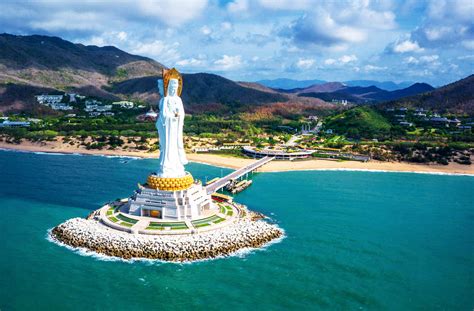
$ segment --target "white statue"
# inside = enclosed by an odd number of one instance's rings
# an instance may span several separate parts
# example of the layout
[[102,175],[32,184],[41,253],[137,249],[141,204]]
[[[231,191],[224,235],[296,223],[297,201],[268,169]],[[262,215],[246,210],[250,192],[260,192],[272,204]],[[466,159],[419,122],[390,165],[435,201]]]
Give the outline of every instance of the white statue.
[[164,90],[158,79],[158,89],[162,95],[166,91],[166,96],[162,97],[159,103],[159,116],[156,123],[159,136],[160,154],[160,166],[157,172],[158,177],[170,178],[181,177],[186,175],[184,167],[188,162],[186,156],[183,144],[183,126],[185,114],[182,101],[179,96],[180,92],[180,74],[174,69],[164,74]]

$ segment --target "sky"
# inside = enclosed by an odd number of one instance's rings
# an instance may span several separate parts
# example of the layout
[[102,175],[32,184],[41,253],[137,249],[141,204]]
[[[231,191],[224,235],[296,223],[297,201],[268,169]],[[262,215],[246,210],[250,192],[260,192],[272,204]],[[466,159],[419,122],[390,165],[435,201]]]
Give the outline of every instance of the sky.
[[156,0],[111,1],[3,0],[0,4],[0,32],[22,35],[39,34],[57,36],[76,43],[101,46],[112,45],[131,53],[149,57],[169,67],[175,67],[182,72],[211,72],[235,80],[250,81],[279,78],[303,79],[317,79],[329,81],[340,81],[366,79],[382,81],[406,81],[425,82],[438,86],[466,77],[474,72],[474,0],[397,0],[362,1],[272,0]]

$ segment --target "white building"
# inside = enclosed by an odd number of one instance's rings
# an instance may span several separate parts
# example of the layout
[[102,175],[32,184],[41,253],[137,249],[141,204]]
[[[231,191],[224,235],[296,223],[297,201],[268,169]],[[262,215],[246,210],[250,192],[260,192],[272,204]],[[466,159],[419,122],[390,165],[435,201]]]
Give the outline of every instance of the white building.
[[89,111],[89,116],[94,117],[100,116],[101,114],[101,112],[97,112],[94,111],[90,112]]
[[118,105],[122,108],[126,109],[130,109],[134,108],[134,103],[129,101],[120,101],[116,102],[113,102],[112,105]]
[[63,96],[64,95],[47,95],[43,94],[41,95],[37,95],[36,98],[38,103],[45,105],[49,105],[62,102]]
[[92,111],[100,112],[111,111],[112,109],[112,105],[102,105],[102,102],[95,100],[87,100],[85,103],[85,107],[84,111],[89,112],[94,112]]
[[334,99],[333,98],[332,103],[336,104],[340,104],[344,106],[345,106],[349,103],[348,102],[346,99],[338,100]]
[[0,127],[10,127],[8,128],[17,127],[28,127],[30,126],[30,122],[18,121],[11,121],[7,120],[1,123],[0,122]]
[[60,110],[65,111],[72,110],[73,108],[73,107],[67,104],[58,102],[60,103],[53,103],[49,105],[52,109],[56,110]]
[[62,102],[64,96],[62,95],[48,95],[42,94],[44,95],[37,95],[36,98],[38,103],[43,105],[48,106],[55,110],[71,110],[74,108],[73,107],[67,104]]

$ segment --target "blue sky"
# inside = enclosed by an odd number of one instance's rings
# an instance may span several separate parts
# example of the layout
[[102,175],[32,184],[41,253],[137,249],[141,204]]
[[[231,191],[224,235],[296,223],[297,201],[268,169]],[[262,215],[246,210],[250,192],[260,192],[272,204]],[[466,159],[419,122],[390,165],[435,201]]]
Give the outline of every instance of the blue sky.
[[114,45],[130,53],[148,56],[170,67],[174,66],[184,72],[212,72],[237,80],[251,81],[276,78],[317,79],[332,81],[363,79],[402,81],[422,81],[440,86],[474,73],[474,0],[442,0],[434,1],[412,0],[347,1],[285,0],[194,0],[74,1],[39,0],[31,1],[4,0],[0,6],[0,32],[19,34],[38,34],[55,35],[77,43],[99,45]]

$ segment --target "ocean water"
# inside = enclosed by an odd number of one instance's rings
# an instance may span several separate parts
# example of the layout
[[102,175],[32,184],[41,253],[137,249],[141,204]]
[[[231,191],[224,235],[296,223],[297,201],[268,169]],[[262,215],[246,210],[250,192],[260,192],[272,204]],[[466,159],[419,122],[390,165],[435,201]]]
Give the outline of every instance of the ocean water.
[[[252,209],[267,214],[286,231],[286,238],[262,250],[241,253],[237,256],[188,264],[165,263],[154,261],[111,261],[99,256],[88,256],[54,244],[47,239],[47,230],[72,217],[83,217],[109,200],[129,196],[138,182],[144,180],[157,164],[157,160],[145,160],[91,156],[53,155],[0,151],[0,310],[184,310],[293,310],[473,310],[474,304],[474,177],[429,175],[425,174],[326,171],[273,173],[258,173],[253,175],[254,185],[234,198]],[[230,170],[199,164],[190,164],[187,169],[203,180],[226,174]]]

